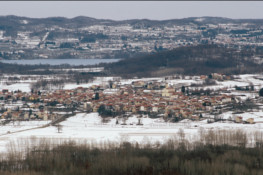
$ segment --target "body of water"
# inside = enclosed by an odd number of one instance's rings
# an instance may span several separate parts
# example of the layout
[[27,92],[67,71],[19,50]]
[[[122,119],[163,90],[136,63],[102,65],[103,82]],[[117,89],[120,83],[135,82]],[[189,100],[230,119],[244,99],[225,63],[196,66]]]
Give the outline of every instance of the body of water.
[[31,65],[45,64],[56,65],[66,64],[73,65],[95,65],[101,63],[110,63],[119,61],[121,59],[33,59],[31,60],[0,60],[1,62],[6,63],[14,64]]

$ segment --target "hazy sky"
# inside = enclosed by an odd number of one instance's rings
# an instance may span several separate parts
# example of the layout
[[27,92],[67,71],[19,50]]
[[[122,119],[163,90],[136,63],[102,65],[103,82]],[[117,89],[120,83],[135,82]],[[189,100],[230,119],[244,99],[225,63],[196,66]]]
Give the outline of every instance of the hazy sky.
[[100,1],[98,2],[92,1],[35,1],[37,2],[30,1],[0,1],[0,15],[14,15],[39,18],[42,17],[61,16],[70,18],[78,16],[85,16],[97,18],[120,20],[125,19],[141,19],[143,18],[160,20],[165,19],[170,19],[190,17],[213,16],[233,18],[263,18],[263,1],[233,1],[229,2],[223,1],[224,2],[214,1],[189,1],[185,2],[179,1],[145,1],[141,2],[137,1]]

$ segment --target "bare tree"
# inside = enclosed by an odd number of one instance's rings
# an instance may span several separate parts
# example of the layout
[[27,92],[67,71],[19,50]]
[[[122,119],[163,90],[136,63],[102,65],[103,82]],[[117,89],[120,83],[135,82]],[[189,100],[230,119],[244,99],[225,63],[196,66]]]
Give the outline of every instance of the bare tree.
[[180,139],[180,142],[184,142],[185,137],[185,133],[183,129],[181,127],[178,131],[178,133],[177,133]]
[[62,128],[64,127],[60,124],[56,124],[58,125],[55,125],[57,129],[58,134],[59,133],[62,133]]

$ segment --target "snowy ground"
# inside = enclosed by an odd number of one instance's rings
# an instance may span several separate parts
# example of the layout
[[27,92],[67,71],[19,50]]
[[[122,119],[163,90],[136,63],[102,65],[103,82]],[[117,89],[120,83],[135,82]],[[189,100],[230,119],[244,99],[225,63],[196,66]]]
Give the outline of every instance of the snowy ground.
[[11,122],[3,126],[2,124],[0,127],[0,136],[3,135],[4,135],[10,132],[14,132],[28,129],[37,127],[42,126],[46,124],[50,123],[50,121],[13,121],[15,122]]
[[[100,116],[96,113],[84,114],[86,113],[80,113],[75,116],[69,118],[65,121],[61,122],[62,128],[61,133],[58,133],[58,128],[51,126],[44,128],[39,128],[32,130],[26,130],[24,129],[35,128],[47,122],[32,122],[34,121],[15,123],[11,123],[5,126],[1,126],[0,131],[1,132],[0,139],[0,152],[3,153],[7,151],[11,142],[20,142],[34,138],[42,138],[59,141],[70,140],[83,141],[87,143],[118,142],[128,141],[133,142],[144,143],[149,142],[154,144],[157,140],[161,143],[173,137],[178,137],[178,132],[181,127],[185,131],[186,137],[189,141],[194,141],[199,138],[198,130],[203,127],[206,130],[217,130],[222,129],[226,130],[245,129],[246,132],[252,133],[256,131],[260,131],[263,132],[263,123],[258,123],[250,125],[246,124],[239,124],[227,122],[223,123],[217,122],[219,123],[208,124],[206,120],[193,122],[194,121],[184,120],[178,123],[166,123],[161,119],[140,118],[143,125],[136,125],[138,122],[138,118],[134,116],[129,118],[126,122],[127,125],[120,125],[124,122],[119,118],[119,124],[116,126],[116,119],[111,119],[107,124],[103,124]],[[13,133],[11,132],[22,130],[22,132],[17,132]],[[7,134],[7,130],[12,133]]]
[[[255,87],[255,89],[259,89],[263,87],[263,75],[259,74],[243,74],[245,75],[234,76],[238,78],[239,79],[224,81],[223,82],[217,81],[217,85],[202,87],[205,89],[207,88],[217,90],[215,89],[226,88],[233,88],[236,86],[247,86],[251,83],[253,83]],[[9,85],[6,85],[6,82],[0,82],[0,90],[5,89],[9,89],[10,91],[19,90],[26,92],[30,92],[30,86],[31,83],[36,81],[36,79],[29,79],[29,80],[17,82],[13,84]],[[118,77],[97,77],[93,82],[89,83],[75,84],[77,83],[66,83],[64,87],[64,89],[73,89],[79,87],[89,87],[93,85],[107,85],[109,80],[113,80],[115,78],[120,78]],[[179,85],[183,84],[188,86],[192,84],[193,83],[198,84],[202,83],[202,79],[201,81],[198,77],[188,77],[187,75],[186,79],[181,79],[165,80],[168,84]],[[130,79],[122,79],[120,80],[120,84],[124,85],[125,84],[130,84],[134,81],[152,81],[150,80],[161,81],[165,79],[163,78],[155,77],[157,78],[152,78]],[[17,75],[15,76],[19,77],[22,75]],[[46,76],[43,78],[48,79]],[[55,77],[49,77],[52,79]],[[30,76],[34,77],[33,75]],[[7,76],[9,75],[4,75]]]
[[262,110],[261,112],[247,112],[239,114],[234,114],[230,111],[225,113],[224,113],[219,116],[222,116],[223,119],[227,119],[232,118],[232,120],[233,120],[235,116],[240,116],[244,119],[242,120],[244,121],[250,118],[253,118],[255,123],[262,123],[263,125],[263,114]]
[[10,91],[14,91],[19,90],[25,92],[29,92],[31,91],[30,87],[30,83],[17,83],[9,85],[8,85],[1,83],[0,84],[0,91],[2,91],[2,89],[8,89]]
[[[116,77],[97,77],[93,82],[89,83],[85,83],[81,84],[71,83],[65,84],[64,90],[65,89],[73,89],[78,87],[82,87],[87,88],[92,86],[93,85],[106,85],[110,84],[108,83],[109,81],[114,79]],[[120,84],[124,85],[126,84],[130,84],[134,81],[145,81],[158,80],[162,80],[162,78],[145,78],[141,79],[124,79],[120,80]]]

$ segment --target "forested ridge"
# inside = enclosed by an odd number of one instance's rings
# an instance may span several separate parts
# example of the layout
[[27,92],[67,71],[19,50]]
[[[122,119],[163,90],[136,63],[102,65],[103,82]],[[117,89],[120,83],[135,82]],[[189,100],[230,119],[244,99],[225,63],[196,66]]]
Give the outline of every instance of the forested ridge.
[[263,53],[261,48],[244,48],[240,50],[232,48],[226,48],[222,46],[216,45],[203,45],[183,47],[177,48],[173,50],[169,51],[163,51],[155,54],[151,54],[144,56],[126,59],[118,62],[107,65],[106,69],[114,75],[119,75],[129,77],[136,76],[141,77],[164,76],[173,74],[177,73],[189,75],[194,75],[207,74],[215,72],[227,74],[255,73],[262,71],[262,64],[255,62],[254,57],[260,57]]
[[[255,73],[259,73],[263,71],[263,47],[250,48],[250,47],[241,49],[229,48],[219,45],[211,44],[207,45],[187,46],[176,48],[170,51],[160,51],[160,52],[151,54],[138,56],[131,58],[124,59],[118,62],[106,64],[102,62],[99,66],[105,67],[105,73],[111,76],[134,77],[154,77],[171,75],[175,74],[194,75],[206,75],[211,73],[236,74]],[[75,67],[95,67],[99,65],[91,66],[80,66],[60,65],[56,66],[46,65],[28,65],[8,64],[0,62],[0,73],[36,74],[38,72],[41,74],[50,74],[54,73],[48,69],[55,69]],[[37,71],[42,68],[42,71]]]

